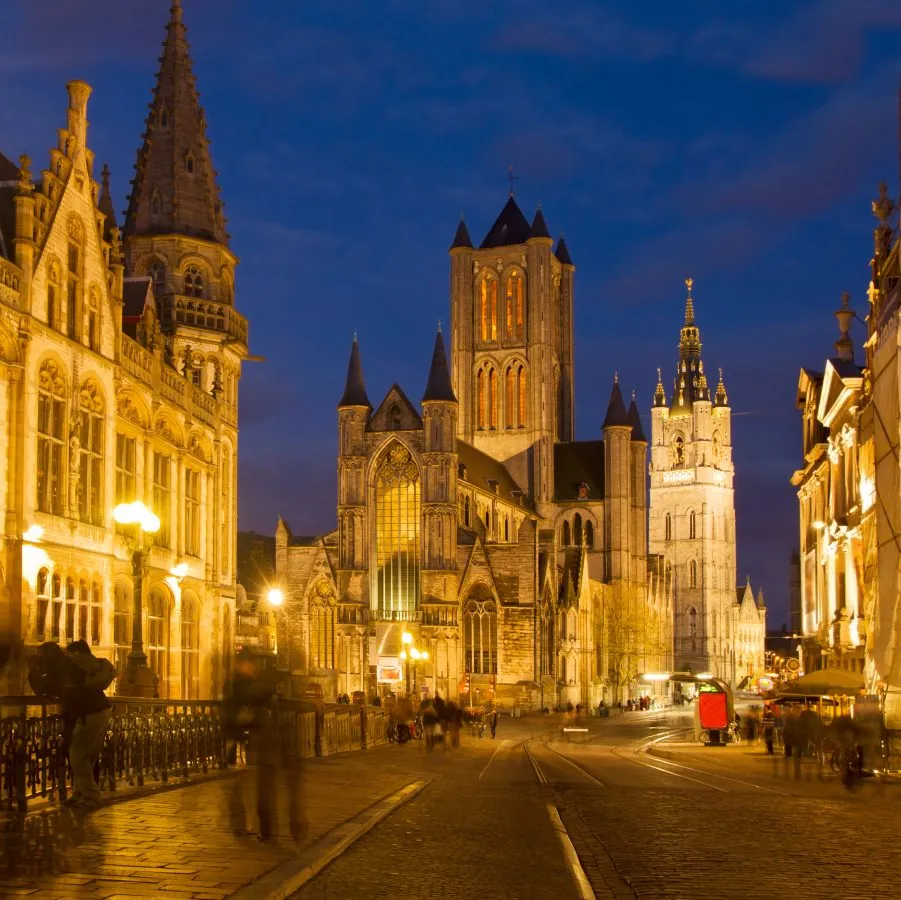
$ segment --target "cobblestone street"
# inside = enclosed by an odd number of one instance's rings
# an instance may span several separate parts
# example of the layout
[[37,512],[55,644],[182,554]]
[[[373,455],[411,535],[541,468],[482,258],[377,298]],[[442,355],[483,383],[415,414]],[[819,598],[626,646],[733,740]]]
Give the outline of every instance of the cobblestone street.
[[[302,796],[310,831],[299,852],[288,836],[284,788],[277,839],[269,844],[232,833],[224,809],[236,783],[247,791],[248,829],[254,828],[251,772],[113,804],[89,814],[57,809],[4,818],[0,897],[186,897],[219,900],[243,889],[241,896],[285,896],[269,890],[292,861],[317,853],[327,835],[340,834],[371,805],[415,783],[425,786],[408,802],[391,809],[315,877],[311,868],[293,896],[301,898],[408,897],[563,898],[582,896],[548,808],[557,810],[595,897],[889,898],[897,896],[895,877],[901,858],[896,839],[901,785],[869,781],[850,793],[833,777],[805,763],[798,775],[779,758],[767,758],[760,747],[701,748],[685,742],[679,717],[644,712],[609,721],[588,720],[584,742],[565,742],[559,717],[502,721],[496,740],[465,736],[462,749],[427,752],[419,742],[358,754],[309,761],[303,772]],[[867,833],[867,863],[861,856],[858,835]]]

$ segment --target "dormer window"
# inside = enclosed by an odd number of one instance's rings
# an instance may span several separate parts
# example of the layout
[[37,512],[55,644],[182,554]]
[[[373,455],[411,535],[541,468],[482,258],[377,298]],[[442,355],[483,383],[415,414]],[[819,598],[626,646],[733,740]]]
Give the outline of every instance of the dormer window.
[[195,169],[195,164],[193,155],[189,153],[185,159],[185,167],[187,175],[194,175]]
[[578,492],[578,499],[588,499],[589,495],[589,489],[587,483],[579,483]]

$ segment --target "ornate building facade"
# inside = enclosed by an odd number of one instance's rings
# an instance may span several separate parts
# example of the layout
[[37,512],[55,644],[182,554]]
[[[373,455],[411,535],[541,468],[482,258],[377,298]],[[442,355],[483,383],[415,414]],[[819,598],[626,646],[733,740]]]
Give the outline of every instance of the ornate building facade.
[[736,531],[733,478],[731,414],[722,374],[712,396],[709,388],[701,354],[700,332],[695,320],[692,279],[688,279],[684,324],[680,332],[679,355],[672,396],[668,401],[659,371],[652,413],[649,538],[651,551],[664,557],[666,572],[671,572],[675,595],[674,648],[676,669],[697,674],[708,672],[734,684],[744,673],[744,655],[737,639],[737,620],[744,617],[743,630],[754,629],[753,645],[760,644],[758,675],[763,673],[763,642],[765,635],[765,609],[756,609],[757,620],[752,626],[740,592],[736,602]]
[[369,695],[394,687],[521,707],[614,700],[638,692],[640,673],[667,669],[671,636],[671,590],[660,560],[647,553],[646,441],[635,402],[627,409],[618,383],[614,383],[601,440],[574,442],[572,311],[574,266],[562,239],[554,246],[540,209],[530,225],[512,195],[478,249],[461,220],[450,251],[452,344],[450,364],[440,330],[420,408],[395,384],[374,409],[365,390],[359,344],[352,346],[345,391],[338,406],[338,529],[318,539],[294,537],[283,519],[276,529],[276,577],[288,596],[279,643],[282,664],[301,679],[321,684],[326,697],[359,689]]
[[[232,653],[235,602],[237,458],[237,385],[247,348],[247,322],[234,308],[234,256],[230,250],[201,107],[198,101],[179,0],[174,1],[122,233],[117,227],[106,166],[99,184],[88,138],[87,104],[92,89],[82,81],[70,81],[67,117],[45,169],[35,177],[24,155],[16,166],[0,154],[0,418],[0,505],[3,511],[0,625],[28,649],[48,640],[65,643],[82,637],[122,670],[132,644],[133,588],[130,537],[113,521],[112,510],[120,502],[144,501],[162,524],[147,555],[143,599],[143,640],[160,697],[205,697],[218,694]],[[13,672],[11,690],[23,689],[23,666]]]

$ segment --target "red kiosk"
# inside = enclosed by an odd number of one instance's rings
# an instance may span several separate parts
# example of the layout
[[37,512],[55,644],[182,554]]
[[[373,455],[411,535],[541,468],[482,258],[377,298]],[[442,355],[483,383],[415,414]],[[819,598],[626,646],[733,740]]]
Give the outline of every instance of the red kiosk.
[[695,736],[709,746],[722,746],[729,742],[729,726],[734,722],[735,713],[733,697],[731,689],[727,683],[717,678],[705,678],[697,677],[698,698],[695,707]]

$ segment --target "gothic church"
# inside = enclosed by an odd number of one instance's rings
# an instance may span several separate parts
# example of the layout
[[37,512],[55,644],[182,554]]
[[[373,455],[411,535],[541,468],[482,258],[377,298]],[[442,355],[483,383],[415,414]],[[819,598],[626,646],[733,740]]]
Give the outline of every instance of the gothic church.
[[414,691],[526,709],[569,702],[593,705],[637,694],[642,672],[670,670],[672,663],[672,580],[661,556],[648,555],[647,443],[634,398],[628,407],[615,380],[599,439],[574,442],[573,345],[574,265],[562,237],[555,245],[539,208],[530,225],[512,195],[477,248],[461,220],[450,249],[452,330],[450,360],[439,329],[420,407],[396,383],[374,408],[365,389],[360,345],[352,344],[345,389],[338,405],[338,530],[316,539],[294,537],[283,518],[276,529],[276,577],[286,590],[285,633],[280,637],[281,663],[294,673],[298,690],[315,681],[326,698],[358,690],[370,697],[387,690]]

